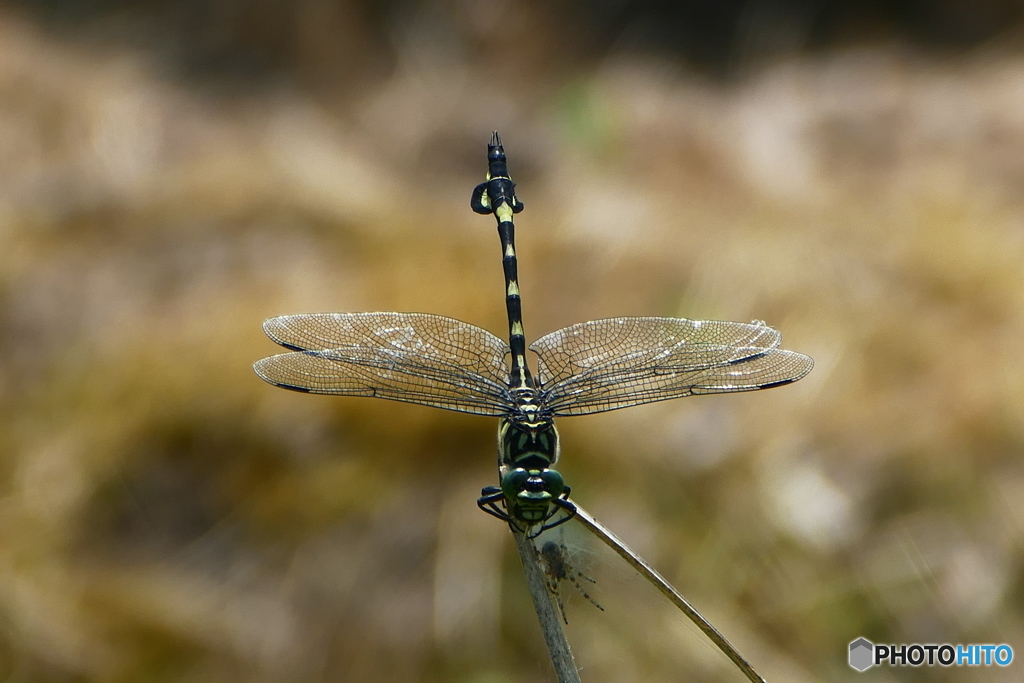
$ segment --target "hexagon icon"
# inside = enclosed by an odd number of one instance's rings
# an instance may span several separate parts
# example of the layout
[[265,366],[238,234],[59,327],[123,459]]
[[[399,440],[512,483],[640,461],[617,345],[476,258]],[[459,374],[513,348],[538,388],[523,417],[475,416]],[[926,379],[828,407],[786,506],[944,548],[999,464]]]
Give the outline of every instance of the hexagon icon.
[[862,637],[861,637],[849,644],[849,665],[858,671],[862,672],[873,666],[873,643]]

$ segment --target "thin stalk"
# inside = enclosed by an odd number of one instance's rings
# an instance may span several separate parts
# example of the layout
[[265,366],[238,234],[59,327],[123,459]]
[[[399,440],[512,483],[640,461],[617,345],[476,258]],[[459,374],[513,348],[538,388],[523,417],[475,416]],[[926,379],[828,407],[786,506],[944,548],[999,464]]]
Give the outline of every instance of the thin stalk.
[[524,569],[524,573],[553,667],[560,683],[581,683],[579,675],[569,644],[562,627],[562,621],[552,602],[548,592],[543,571],[535,548],[531,540],[524,533],[513,529],[517,549]]
[[725,637],[665,579],[649,564],[604,526],[576,503],[576,517],[586,527],[654,585],[694,623],[742,672],[753,683],[767,683]]

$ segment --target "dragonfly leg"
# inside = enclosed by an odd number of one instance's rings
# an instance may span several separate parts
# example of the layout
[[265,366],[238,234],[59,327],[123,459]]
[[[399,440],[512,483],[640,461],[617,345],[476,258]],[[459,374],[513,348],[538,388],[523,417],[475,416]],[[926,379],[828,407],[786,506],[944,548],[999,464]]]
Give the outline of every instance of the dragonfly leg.
[[486,193],[489,184],[486,182],[476,186],[472,194],[471,201],[471,207],[474,212],[481,214],[489,214],[493,212],[490,200]]
[[481,497],[477,501],[478,507],[485,512],[503,521],[507,522],[514,531],[525,533],[526,530],[519,526],[516,520],[498,505],[505,503],[505,495],[499,487],[489,486],[483,488]]
[[[571,520],[576,514],[577,510],[575,505],[566,499],[570,491],[566,490],[561,496],[550,502],[566,514],[555,521],[551,523],[546,523],[530,538],[534,538],[549,529],[554,528]],[[549,520],[557,514],[559,510],[555,510],[545,521]]]
[[497,518],[510,523],[514,521],[505,511],[498,507],[498,503],[504,501],[504,494],[500,488],[492,486],[482,488],[481,496],[477,501],[478,507],[485,512]]
[[552,504],[565,511],[568,515],[563,519],[568,520],[575,516],[577,512],[577,508],[571,501],[567,500],[569,493],[569,487],[566,488],[562,495],[552,501]]

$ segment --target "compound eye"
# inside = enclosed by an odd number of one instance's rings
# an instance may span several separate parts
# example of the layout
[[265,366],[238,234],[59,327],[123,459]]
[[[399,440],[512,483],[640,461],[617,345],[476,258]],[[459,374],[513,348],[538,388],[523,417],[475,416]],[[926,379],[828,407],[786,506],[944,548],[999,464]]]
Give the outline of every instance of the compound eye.
[[501,485],[502,492],[508,497],[514,497],[518,492],[524,488],[531,475],[524,468],[517,468],[510,471],[503,477]]
[[545,485],[545,490],[553,496],[557,496],[561,494],[565,487],[563,478],[557,470],[547,469],[538,474]]

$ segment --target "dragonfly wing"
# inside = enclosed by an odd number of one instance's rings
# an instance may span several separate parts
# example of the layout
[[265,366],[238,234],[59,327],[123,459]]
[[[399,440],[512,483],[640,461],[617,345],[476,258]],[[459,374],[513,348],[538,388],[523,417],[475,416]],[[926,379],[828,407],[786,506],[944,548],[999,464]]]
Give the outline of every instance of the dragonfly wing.
[[798,380],[811,370],[814,362],[805,355],[777,348],[781,341],[781,333],[761,322],[745,323],[664,318],[623,317],[585,322],[555,331],[539,339],[530,347],[538,356],[539,379],[547,397],[545,402],[556,416],[583,415],[697,394],[736,392],[770,388]]
[[254,366],[256,373],[267,382],[284,388],[311,393],[375,397],[427,405],[456,411],[495,416],[505,415],[510,404],[508,372],[505,359],[509,349],[504,341],[483,329],[454,319],[426,314],[382,312],[378,313],[328,313],[289,315],[270,319],[264,323],[264,330],[275,342],[294,351],[260,360]]

